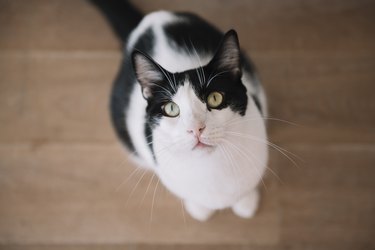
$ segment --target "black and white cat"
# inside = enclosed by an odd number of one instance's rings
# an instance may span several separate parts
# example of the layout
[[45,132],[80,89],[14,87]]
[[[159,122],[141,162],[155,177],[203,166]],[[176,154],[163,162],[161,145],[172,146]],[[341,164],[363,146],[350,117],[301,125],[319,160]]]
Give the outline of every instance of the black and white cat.
[[264,92],[254,73],[253,67],[240,49],[236,32],[231,30],[224,34],[200,18],[192,14],[161,11],[152,13],[144,17],[129,34],[124,34],[130,27],[122,28],[120,19],[124,22],[132,16],[139,19],[140,15],[125,1],[120,7],[115,4],[96,0],[95,3],[100,6],[126,44],[123,61],[117,78],[114,84],[111,100],[111,110],[114,126],[118,135],[129,150],[134,153],[134,158],[141,167],[145,167],[156,173],[165,187],[182,200],[186,209],[193,218],[202,221],[208,219],[215,210],[230,208],[239,216],[248,218],[253,216],[258,205],[259,197],[257,187],[266,169],[268,154],[266,142],[266,126],[263,118],[266,114],[266,102]]

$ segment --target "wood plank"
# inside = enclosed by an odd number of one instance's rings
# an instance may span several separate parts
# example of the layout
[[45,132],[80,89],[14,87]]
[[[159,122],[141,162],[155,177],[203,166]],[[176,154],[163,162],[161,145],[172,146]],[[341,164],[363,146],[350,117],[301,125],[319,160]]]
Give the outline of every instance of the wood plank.
[[[89,53],[76,51],[68,53],[60,52],[33,52],[27,53],[19,52],[4,52],[0,54],[0,100],[1,104],[0,121],[2,125],[0,136],[2,142],[28,141],[33,140],[37,143],[49,141],[103,141],[113,140],[114,137],[109,118],[109,92],[120,61],[119,53],[97,52]],[[23,70],[21,75],[19,69]]]
[[[248,1],[234,0],[227,2],[219,0],[213,0],[205,2],[197,0],[185,1],[181,0],[177,1],[157,0],[151,2],[146,0],[133,1],[140,9],[146,13],[160,9],[186,11],[197,13],[223,30],[234,28],[238,29],[243,46],[252,51],[287,51],[291,52],[311,50],[338,51],[359,50],[374,51],[375,37],[373,30],[375,3],[370,0],[361,0],[333,1],[328,6],[324,0],[308,2],[297,0],[287,0],[283,1],[271,0],[267,1],[259,0]],[[7,49],[109,49],[114,50],[118,49],[118,43],[111,32],[100,14],[85,1],[65,0],[43,0],[33,1],[33,4],[27,4],[21,0],[1,0],[0,24],[2,28],[0,32],[0,48]]]
[[200,243],[255,244],[265,246],[271,246],[277,244],[279,232],[278,200],[276,196],[277,182],[272,178],[266,182],[267,190],[262,201],[260,211],[254,219],[246,220],[238,218],[229,211],[219,212],[213,219],[206,223],[200,223],[192,220],[182,210],[180,201],[172,196],[149,174],[143,176],[142,171],[138,172],[116,191],[119,186],[133,171],[133,166],[125,161],[122,153],[117,144],[46,144],[36,147],[26,145],[0,145],[0,236],[0,243],[5,244],[93,244],[154,243],[165,244]]
[[[375,148],[363,146],[328,146],[314,147],[306,146],[292,149],[292,151],[303,157],[306,162],[298,168],[284,165],[280,167],[278,173],[284,185],[280,186],[282,195],[280,204],[283,209],[282,230],[282,242],[287,245],[343,246],[355,248],[372,249],[368,246],[375,246],[373,235],[375,234],[375,199],[373,194],[375,174],[374,166],[375,158]],[[279,154],[280,159],[275,158],[276,163],[284,157]]]
[[119,49],[119,41],[115,38],[107,24],[98,11],[91,7],[87,1],[81,1],[69,0],[65,1],[55,0],[34,0],[32,3],[18,0],[1,0],[0,5],[0,38],[0,48],[8,50],[64,50],[68,49],[79,50],[94,50],[108,48],[115,50]]
[[283,250],[279,248],[259,246],[233,245],[202,245],[198,244],[184,245],[154,245],[141,244],[133,245],[113,245],[109,244],[105,245],[93,245],[87,244],[89,245],[20,245],[6,246],[6,248],[2,248],[0,245],[0,249],[13,250],[125,250],[123,249],[130,250],[189,250],[193,249],[198,250],[239,250],[237,249],[246,250]]

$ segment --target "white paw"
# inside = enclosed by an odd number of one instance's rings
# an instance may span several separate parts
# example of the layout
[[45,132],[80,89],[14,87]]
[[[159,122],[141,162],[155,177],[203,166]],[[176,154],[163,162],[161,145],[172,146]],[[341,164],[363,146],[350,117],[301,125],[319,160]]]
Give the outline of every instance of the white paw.
[[185,204],[185,208],[190,215],[195,219],[202,222],[208,220],[210,217],[214,212],[214,210],[203,207],[192,202],[186,201],[183,203]]
[[244,197],[232,206],[232,209],[235,214],[240,217],[245,218],[250,218],[254,216],[258,207],[259,199],[259,193],[257,189],[255,189],[249,194]]

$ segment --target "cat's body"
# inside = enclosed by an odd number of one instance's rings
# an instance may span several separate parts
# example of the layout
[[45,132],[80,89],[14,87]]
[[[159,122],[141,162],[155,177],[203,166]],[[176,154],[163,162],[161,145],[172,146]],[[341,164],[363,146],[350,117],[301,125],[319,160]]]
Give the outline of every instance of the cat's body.
[[224,35],[203,20],[191,14],[179,14],[162,11],[147,15],[129,36],[126,46],[124,60],[113,89],[111,103],[112,117],[117,133],[139,164],[155,172],[165,186],[178,197],[183,200],[188,211],[196,219],[205,220],[217,209],[232,207],[235,213],[244,217],[252,216],[257,206],[258,200],[257,187],[266,168],[268,153],[267,149],[265,124],[262,118],[266,111],[265,97],[261,85],[257,82],[250,64],[239,50],[237,36],[233,30]]

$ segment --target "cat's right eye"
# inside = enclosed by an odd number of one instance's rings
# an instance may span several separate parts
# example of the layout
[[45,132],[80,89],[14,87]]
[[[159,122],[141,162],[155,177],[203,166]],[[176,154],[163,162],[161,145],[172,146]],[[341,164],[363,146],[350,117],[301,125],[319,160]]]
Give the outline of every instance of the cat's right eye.
[[217,108],[223,103],[224,99],[224,97],[222,93],[215,91],[209,94],[207,98],[207,103],[210,108]]
[[162,106],[163,113],[165,116],[172,117],[176,117],[180,114],[180,110],[178,105],[176,103],[172,102],[169,102]]

